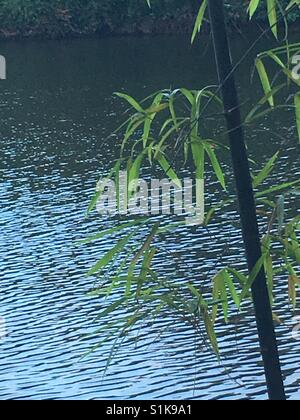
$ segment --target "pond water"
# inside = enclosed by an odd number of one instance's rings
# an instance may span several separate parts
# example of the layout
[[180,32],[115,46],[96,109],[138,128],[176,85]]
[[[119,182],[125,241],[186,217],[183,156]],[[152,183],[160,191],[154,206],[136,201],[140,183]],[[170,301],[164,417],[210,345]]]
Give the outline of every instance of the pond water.
[[[106,240],[97,242],[91,247],[74,247],[74,241],[114,224],[114,220],[106,220],[94,215],[86,220],[84,214],[97,179],[108,170],[118,151],[116,138],[106,139],[122,118],[124,104],[112,96],[113,92],[124,90],[140,98],[159,88],[178,87],[199,88],[216,81],[211,44],[206,37],[191,50],[188,39],[172,37],[136,38],[135,37],[60,41],[1,42],[1,52],[7,59],[8,79],[1,82],[0,205],[0,274],[1,278],[0,311],[0,399],[147,399],[264,399],[266,395],[253,314],[251,309],[229,326],[220,324],[218,328],[222,358],[221,364],[208,349],[197,350],[197,335],[185,326],[174,324],[174,320],[167,315],[150,326],[146,325],[138,345],[124,344],[117,353],[105,375],[104,371],[110,350],[109,343],[82,360],[82,355],[102,338],[93,336],[88,339],[84,336],[102,325],[93,321],[105,303],[100,298],[90,299],[86,293],[95,285],[95,279],[86,277],[87,270],[112,244]],[[234,211],[218,218],[209,232],[201,228],[191,231],[187,227],[168,237],[162,248],[167,250],[156,263],[157,270],[163,275],[181,280],[206,278],[207,273],[228,262],[243,266],[244,260],[238,225],[229,223],[229,218],[238,219]],[[286,180],[300,172],[294,120],[292,115],[282,111],[269,123],[263,120],[248,136],[250,150],[258,161],[262,162],[284,144],[278,167],[272,178]],[[296,399],[300,397],[300,342],[290,338],[293,324],[287,301],[287,279],[278,278],[277,314],[286,322],[277,329],[288,397]],[[249,82],[249,71],[253,58],[252,54],[241,63],[238,83],[244,106],[262,93],[258,81]],[[250,39],[239,36],[233,39],[235,61],[250,43]],[[213,199],[217,184],[210,173],[207,200]],[[230,168],[227,164],[226,172],[231,179]],[[257,46],[257,50],[265,48],[263,44]]]

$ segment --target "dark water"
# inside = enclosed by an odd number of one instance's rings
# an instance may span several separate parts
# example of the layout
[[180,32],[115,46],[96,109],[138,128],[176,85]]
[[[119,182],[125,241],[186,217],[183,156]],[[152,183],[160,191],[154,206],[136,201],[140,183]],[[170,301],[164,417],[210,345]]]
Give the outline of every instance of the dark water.
[[[140,98],[158,88],[179,87],[200,88],[216,81],[211,48],[206,38],[191,52],[188,40],[171,37],[147,39],[130,38],[55,42],[10,42],[1,44],[1,54],[6,55],[8,66],[8,80],[1,83],[0,98],[1,114],[0,175],[0,227],[0,272],[1,280],[0,315],[5,319],[7,335],[0,342],[0,399],[78,398],[82,399],[127,398],[263,399],[266,395],[253,318],[251,309],[236,323],[218,326],[222,356],[220,365],[208,350],[197,350],[197,338],[193,331],[180,325],[174,327],[174,320],[166,315],[151,326],[145,326],[141,339],[136,346],[127,344],[121,348],[104,377],[103,373],[111,346],[107,344],[84,360],[80,357],[102,337],[81,340],[83,336],[95,328],[94,319],[104,305],[102,299],[89,299],[86,294],[94,284],[94,279],[85,277],[87,270],[111,244],[106,241],[98,243],[93,247],[73,248],[73,242],[114,223],[97,217],[85,221],[84,214],[96,181],[109,167],[118,150],[115,139],[107,140],[107,135],[117,126],[124,108],[111,94],[124,89]],[[195,233],[184,229],[175,235],[170,235],[162,246],[169,251],[156,262],[157,269],[162,275],[175,277],[180,280],[205,278],[206,273],[227,263],[244,265],[239,228],[229,223],[229,217],[237,218],[234,212],[218,219],[209,232],[200,228]],[[273,179],[287,180],[299,173],[299,150],[296,146],[295,125],[291,114],[281,112],[270,122],[264,121],[248,134],[250,150],[259,162],[271,156],[282,142],[279,135],[284,138],[284,151]],[[277,314],[287,323],[277,328],[287,391],[291,398],[300,398],[300,342],[291,339],[292,317],[287,304],[287,279],[278,278]],[[245,108],[261,92],[257,80],[250,84],[249,71],[253,62],[249,58],[240,65],[239,86]],[[233,40],[235,59],[239,57],[249,40],[238,38]],[[216,184],[209,174],[208,201],[213,200]],[[216,133],[222,130],[214,123]]]

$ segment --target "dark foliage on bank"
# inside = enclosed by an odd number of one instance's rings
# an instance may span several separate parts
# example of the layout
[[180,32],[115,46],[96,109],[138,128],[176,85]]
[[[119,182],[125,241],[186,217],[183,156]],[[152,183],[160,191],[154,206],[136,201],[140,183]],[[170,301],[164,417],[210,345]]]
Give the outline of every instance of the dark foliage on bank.
[[[50,38],[96,34],[167,33],[190,32],[200,1],[196,0],[152,0],[152,7],[150,11],[145,0],[0,0],[0,37],[29,37],[40,36]],[[232,22],[242,24],[246,22],[245,11],[249,0],[229,0],[227,4],[227,18]],[[262,10],[257,16],[258,19],[264,19],[265,15]]]

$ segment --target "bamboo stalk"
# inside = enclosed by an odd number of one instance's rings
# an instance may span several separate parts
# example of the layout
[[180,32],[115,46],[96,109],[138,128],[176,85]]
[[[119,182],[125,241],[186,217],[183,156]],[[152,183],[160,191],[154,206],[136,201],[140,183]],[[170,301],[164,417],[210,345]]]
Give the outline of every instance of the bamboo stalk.
[[[228,129],[234,174],[235,178],[243,236],[247,259],[249,274],[262,256],[261,246],[252,181],[246,147],[234,74],[230,55],[230,51],[224,15],[224,0],[208,0],[210,16],[219,81],[222,88],[225,115]],[[262,268],[253,285],[252,290],[261,353],[263,360],[269,398],[273,400],[286,400],[279,357],[266,278],[264,268]]]

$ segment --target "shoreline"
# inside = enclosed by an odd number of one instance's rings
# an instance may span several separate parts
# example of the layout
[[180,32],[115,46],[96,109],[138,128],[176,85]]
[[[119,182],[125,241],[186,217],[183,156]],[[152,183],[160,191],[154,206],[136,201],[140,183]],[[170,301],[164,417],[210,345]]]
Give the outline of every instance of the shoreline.
[[[74,28],[62,28],[56,31],[48,31],[47,27],[24,30],[16,30],[0,29],[0,41],[13,40],[59,40],[76,39],[92,37],[96,37],[103,38],[109,36],[123,37],[130,36],[183,35],[191,35],[195,21],[194,16],[184,16],[180,19],[176,18],[148,18],[134,23],[126,22],[122,25],[115,25],[108,23],[104,23],[101,27],[97,28],[82,30]],[[268,23],[263,21],[250,21],[246,19],[228,19],[228,27],[230,33],[246,33],[251,29],[255,31],[268,28]],[[209,23],[204,23],[201,33],[210,33]],[[295,24],[291,24],[291,30],[299,29],[299,25]]]
[[[108,36],[147,35],[159,35],[192,34],[199,8],[200,0],[151,0],[151,9],[145,0],[37,0],[32,2],[23,0],[0,0],[0,40],[45,39],[65,39],[95,36],[101,37]],[[225,0],[225,17],[230,33],[243,33],[253,28],[262,30],[269,26],[269,20],[266,5],[260,4],[250,22],[247,10],[247,4],[249,0],[244,1],[238,0]],[[289,24],[299,29],[300,11],[296,9],[290,11],[287,17]],[[202,32],[210,32],[210,27],[208,21],[205,17]],[[288,5],[289,0],[282,0],[284,7]]]

